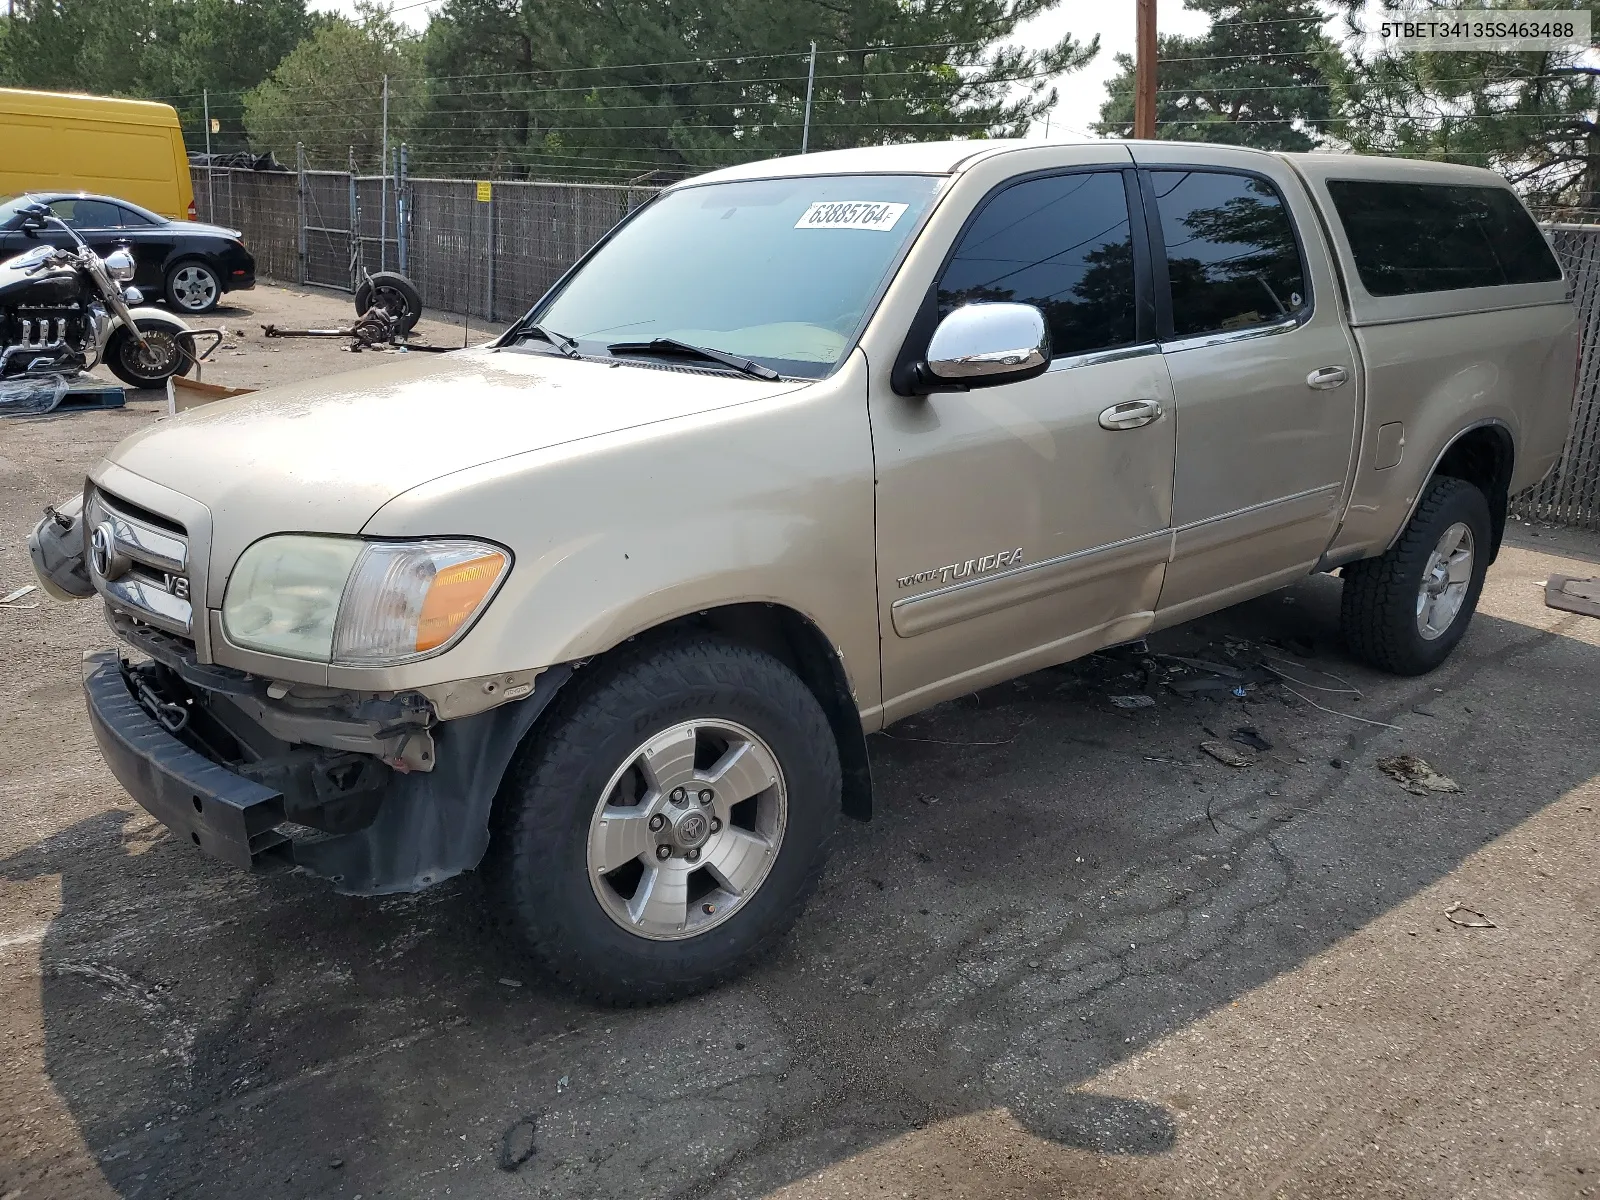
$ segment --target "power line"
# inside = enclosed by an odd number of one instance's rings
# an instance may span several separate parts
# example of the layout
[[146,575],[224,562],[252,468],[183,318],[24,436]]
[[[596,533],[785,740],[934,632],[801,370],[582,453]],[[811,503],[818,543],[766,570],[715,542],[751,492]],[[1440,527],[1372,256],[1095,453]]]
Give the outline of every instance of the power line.
[[[391,82],[445,82],[459,80],[577,74],[586,72],[631,70],[675,66],[707,66],[719,63],[750,63],[783,59],[806,60],[810,52],[802,50],[758,55],[738,55],[588,66],[567,66],[551,68],[537,68],[443,76],[391,74]],[[862,53],[889,53],[925,49],[951,50],[987,45],[980,41],[892,44],[819,50],[820,56]],[[201,98],[201,92],[149,97],[158,100]],[[236,89],[229,91],[212,91],[210,95],[241,95],[253,89]],[[848,77],[860,77],[860,72]],[[421,0],[428,4],[434,0]]]

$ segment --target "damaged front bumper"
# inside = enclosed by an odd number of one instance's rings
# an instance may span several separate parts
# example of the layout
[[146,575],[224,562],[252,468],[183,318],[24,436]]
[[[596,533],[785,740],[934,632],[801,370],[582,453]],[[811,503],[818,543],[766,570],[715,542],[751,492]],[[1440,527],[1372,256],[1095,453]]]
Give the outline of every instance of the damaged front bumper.
[[[379,894],[417,890],[476,866],[487,849],[492,802],[516,747],[572,671],[561,666],[541,673],[530,695],[472,715],[439,723],[422,697],[399,696],[297,711],[273,702],[267,681],[178,658],[154,643],[139,647],[161,655],[133,666],[115,649],[85,655],[83,684],[91,725],[107,764],[129,795],[180,838],[243,870],[298,868],[331,881],[342,893]],[[428,755],[430,769],[409,770],[407,750]],[[299,739],[314,724],[320,746]]]

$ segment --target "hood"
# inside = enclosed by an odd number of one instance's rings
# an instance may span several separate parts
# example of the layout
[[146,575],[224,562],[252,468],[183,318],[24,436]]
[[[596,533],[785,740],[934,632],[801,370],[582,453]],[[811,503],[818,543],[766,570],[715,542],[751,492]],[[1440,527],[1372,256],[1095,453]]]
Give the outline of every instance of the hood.
[[383,365],[223,400],[162,420],[123,441],[106,457],[120,467],[204,503],[213,513],[213,561],[226,561],[259,536],[283,531],[357,533],[382,505],[403,492],[441,476],[506,457],[775,396],[805,385],[792,381],[777,382],[563,359],[552,355],[484,347],[442,355],[396,354]]

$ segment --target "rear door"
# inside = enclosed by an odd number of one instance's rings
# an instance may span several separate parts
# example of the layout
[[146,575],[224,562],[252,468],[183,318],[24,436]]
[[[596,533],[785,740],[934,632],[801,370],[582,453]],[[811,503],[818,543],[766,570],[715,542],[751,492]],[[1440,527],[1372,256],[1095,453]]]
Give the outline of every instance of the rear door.
[[1155,252],[1161,347],[1172,380],[1177,420],[1177,451],[1173,498],[1173,558],[1159,602],[1168,619],[1262,590],[1313,567],[1332,539],[1350,471],[1360,403],[1357,361],[1319,225],[1298,179],[1284,161],[1260,153],[1172,146],[1135,146]]

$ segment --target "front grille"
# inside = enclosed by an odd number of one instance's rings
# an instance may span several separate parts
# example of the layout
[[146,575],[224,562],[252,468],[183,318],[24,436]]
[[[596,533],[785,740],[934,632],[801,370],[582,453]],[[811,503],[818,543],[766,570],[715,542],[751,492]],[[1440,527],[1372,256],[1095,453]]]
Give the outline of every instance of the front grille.
[[86,555],[92,582],[112,611],[193,641],[194,609],[191,596],[189,542],[184,526],[95,488],[85,509]]

